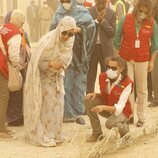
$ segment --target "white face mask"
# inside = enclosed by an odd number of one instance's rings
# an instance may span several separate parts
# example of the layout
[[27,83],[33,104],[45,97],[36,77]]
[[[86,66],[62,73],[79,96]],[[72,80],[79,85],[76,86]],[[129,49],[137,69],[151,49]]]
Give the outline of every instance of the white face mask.
[[70,10],[71,7],[71,3],[62,3],[63,6],[65,10]]
[[78,5],[79,4],[82,4],[86,1],[84,0],[77,0]]
[[138,18],[143,20],[147,17],[145,13],[141,12],[138,13]]
[[111,69],[108,69],[106,72],[106,73],[108,77],[108,78],[113,79],[115,79],[118,75],[118,71],[117,70],[115,71]]

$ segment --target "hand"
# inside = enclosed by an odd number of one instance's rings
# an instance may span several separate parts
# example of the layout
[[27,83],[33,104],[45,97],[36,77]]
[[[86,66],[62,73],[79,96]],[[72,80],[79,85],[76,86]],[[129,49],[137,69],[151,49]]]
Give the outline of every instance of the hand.
[[59,71],[60,69],[64,68],[62,64],[54,61],[50,61],[49,63],[49,67],[53,67],[55,69]]
[[91,109],[92,112],[101,113],[99,112],[105,111],[105,109],[106,105],[99,105]]
[[154,65],[154,61],[149,61],[148,68],[148,72],[152,71]]
[[94,100],[96,96],[96,93],[88,93],[85,97],[86,100],[89,100],[91,97],[93,101]]

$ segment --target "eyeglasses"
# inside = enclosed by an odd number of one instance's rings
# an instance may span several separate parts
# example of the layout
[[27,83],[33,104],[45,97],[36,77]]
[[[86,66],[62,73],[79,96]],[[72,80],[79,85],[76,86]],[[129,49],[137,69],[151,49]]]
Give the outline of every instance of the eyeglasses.
[[74,33],[66,31],[64,31],[63,30],[62,35],[66,36],[66,34],[69,38],[70,37],[74,36]]
[[115,66],[111,66],[107,65],[106,68],[109,69],[113,69],[111,70],[116,71],[117,69],[117,67]]
[[61,3],[70,3],[70,0],[60,0]]

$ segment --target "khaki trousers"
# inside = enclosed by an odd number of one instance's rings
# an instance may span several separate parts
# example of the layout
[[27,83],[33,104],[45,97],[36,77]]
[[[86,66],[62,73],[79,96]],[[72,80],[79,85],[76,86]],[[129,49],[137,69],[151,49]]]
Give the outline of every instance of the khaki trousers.
[[[139,62],[129,61],[131,62],[127,62],[128,68],[128,74],[131,79],[131,80],[135,81],[136,86],[137,100],[137,116],[139,121],[145,122],[145,109],[147,105],[147,99],[148,95],[147,86],[147,82],[148,66],[148,62]],[[134,100],[134,91],[130,96],[129,98],[131,102],[132,106],[133,113],[134,115],[134,109],[135,111],[134,105],[135,101]]]
[[5,129],[6,113],[7,108],[8,104],[9,94],[8,86],[8,82],[1,73],[0,71],[0,132],[4,130]]
[[[94,100],[90,99],[88,100],[84,100],[85,109],[87,114],[89,117],[92,129],[93,130],[92,133],[97,134],[102,134],[102,131],[99,118],[98,117],[97,113],[91,111],[91,109],[98,105],[104,105],[104,102],[102,98],[100,97],[102,96],[97,96]],[[127,123],[129,119],[122,113],[120,115],[116,116],[115,114],[110,114],[109,112],[103,111],[105,112],[98,113],[102,116],[106,118],[107,118],[106,124],[106,128],[111,129],[114,127],[118,127],[119,128],[119,132],[121,136],[122,136],[129,131],[129,129]]]

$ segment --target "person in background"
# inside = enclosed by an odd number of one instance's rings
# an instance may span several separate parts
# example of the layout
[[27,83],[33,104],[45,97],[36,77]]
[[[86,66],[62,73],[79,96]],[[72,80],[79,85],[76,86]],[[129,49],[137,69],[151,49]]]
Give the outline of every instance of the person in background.
[[133,0],[130,5],[128,12],[128,13],[132,13],[134,9],[134,8],[137,4],[137,1],[139,0]]
[[122,58],[118,57],[112,57],[106,61],[106,65],[107,71],[100,74],[99,77],[100,93],[88,93],[85,97],[84,101],[86,112],[90,120],[91,125],[92,129],[92,135],[86,139],[88,142],[92,142],[97,141],[97,140],[102,138],[102,131],[99,118],[98,117],[98,113],[102,116],[107,118],[106,122],[106,126],[108,129],[112,129],[114,127],[118,127],[120,135],[122,138],[129,131],[128,122],[130,117],[132,113],[131,106],[131,104],[129,100],[129,96],[132,91],[133,83],[127,74],[128,69],[127,68],[127,63]]
[[10,63],[19,70],[22,69],[21,61],[20,54],[21,41],[22,39],[21,33],[19,29],[23,26],[25,19],[24,13],[19,10],[14,10],[11,15],[10,22],[11,23],[4,24],[2,28],[0,29],[0,33],[1,37],[4,47],[6,53],[0,49],[0,140],[11,140],[15,139],[15,136],[13,134],[14,132],[6,127],[5,125],[6,117],[6,112],[8,104],[9,97],[8,80],[9,76],[8,75],[8,69],[6,61],[9,60]]
[[[152,101],[149,105],[149,107],[158,107],[158,55],[156,55],[153,69],[152,74],[152,78],[151,76],[152,80],[153,93],[154,95],[152,96],[154,96]],[[154,7],[154,18],[158,26],[158,0],[155,0]]]
[[73,17],[76,21],[76,22],[78,29],[76,29],[75,41],[73,49],[73,58],[71,63],[67,70],[65,78],[65,102],[64,117],[64,121],[75,121],[80,124],[85,124],[83,117],[81,117],[85,110],[83,104],[84,94],[86,93],[87,79],[87,74],[89,65],[89,61],[91,49],[91,45],[92,46],[95,33],[95,24],[87,9],[86,10],[83,6],[77,5],[77,4],[76,0],[60,0],[61,3],[54,16],[52,22],[51,29],[54,29],[62,18],[67,15]]
[[106,57],[109,57],[114,55],[113,44],[113,38],[115,33],[116,25],[116,16],[115,12],[111,9],[106,7],[106,4],[107,0],[95,0],[96,5],[88,9],[91,15],[95,21],[96,27],[97,28],[95,37],[93,49],[90,57],[89,68],[87,79],[87,93],[89,93],[94,92],[95,82],[96,80],[98,63],[99,63],[101,68],[101,72],[104,72],[105,70],[105,65],[104,61]]
[[83,6],[85,1],[86,0],[77,0],[77,4]]
[[49,7],[51,7],[54,12],[55,12],[58,7],[60,3],[60,1],[58,0],[47,0],[47,3]]
[[[9,92],[9,100],[6,115],[6,120],[9,126],[19,126],[23,125],[23,93],[23,89],[22,87],[19,91],[11,92]],[[23,79],[23,83],[25,81],[26,71],[29,60],[31,54],[30,53],[30,46],[26,31],[25,33],[22,27],[19,30],[21,34],[22,42],[21,40],[20,54],[21,64],[25,65],[21,71],[20,71],[22,75]],[[10,19],[12,14],[14,10],[13,10],[9,12],[8,12],[4,19],[4,24],[10,23]]]
[[64,83],[63,79],[65,74],[65,70],[71,62],[72,58],[72,50],[74,41],[74,37],[76,26],[75,20],[71,17],[65,16],[59,23],[55,29],[49,32],[41,38],[34,53],[32,54],[27,73],[24,91],[24,124],[25,136],[28,141],[36,145],[48,147],[55,146],[65,140],[62,134],[62,129],[64,109]]
[[125,5],[126,13],[127,14],[129,10],[130,6],[130,3],[126,0],[121,0],[124,4]]
[[27,7],[27,21],[29,25],[30,33],[30,37],[32,41],[33,42],[37,42],[39,38],[39,16],[38,12],[39,14],[39,10],[38,6],[35,5],[35,1],[33,0],[30,1],[30,6]]
[[49,29],[51,22],[52,17],[54,12],[53,12],[52,8],[49,7],[47,3],[47,1],[43,1],[43,6],[39,9],[39,13],[40,25],[40,35],[42,36],[48,32],[49,30]]
[[93,5],[92,1],[88,0],[90,1],[86,0],[85,0],[83,6],[88,9],[89,8],[93,6]]
[[118,23],[122,17],[123,16],[126,14],[126,10],[125,5],[121,0],[110,0],[110,1],[113,6],[113,10],[115,11],[116,15],[116,24],[118,24]]
[[[137,123],[137,127],[141,127],[144,125],[145,121],[145,109],[147,105],[147,76],[148,72],[152,71],[154,63],[155,56],[158,52],[158,36],[157,25],[152,16],[152,8],[153,8],[151,0],[138,0],[138,2],[134,9],[133,13],[129,14],[128,14],[121,19],[117,27],[116,32],[114,38],[114,45],[117,50],[118,50],[120,56],[127,61],[129,78],[130,77],[133,81],[135,77],[135,79],[137,98],[137,115],[138,119]],[[130,97],[131,102],[133,106],[134,106],[134,95],[133,93]],[[134,107],[133,108],[134,111]]]

